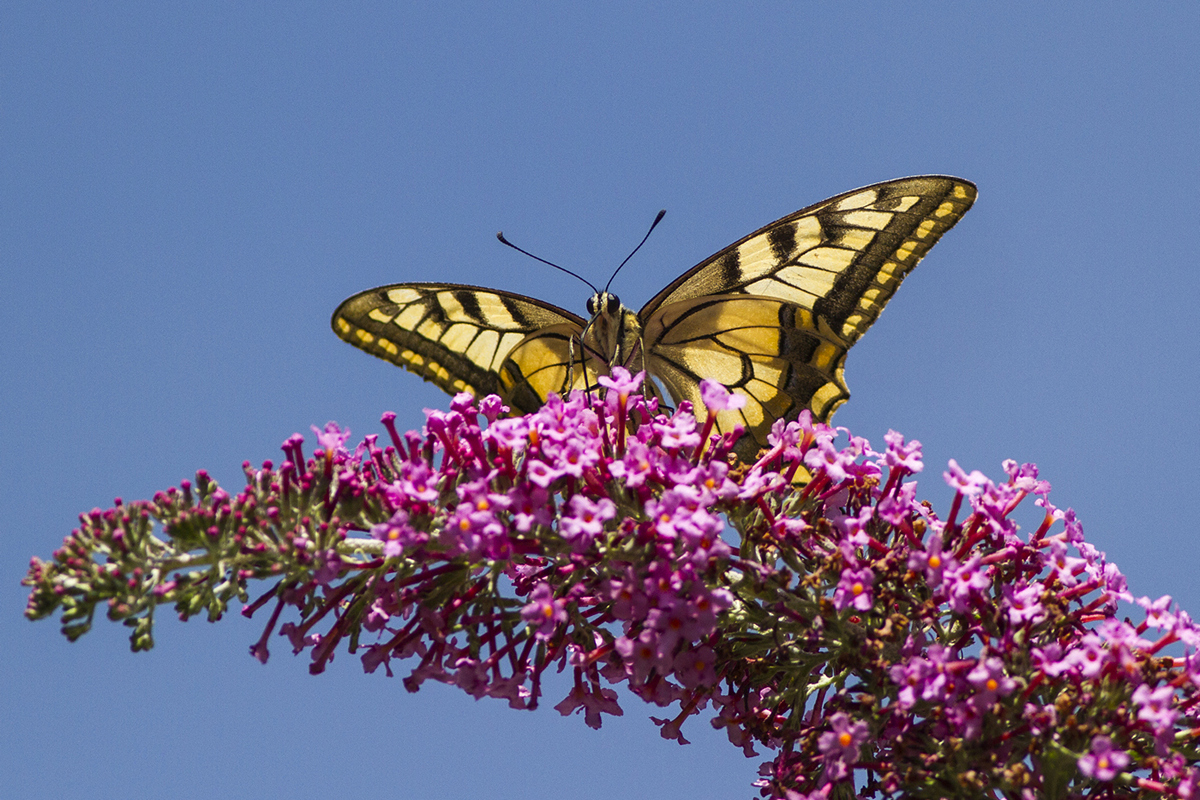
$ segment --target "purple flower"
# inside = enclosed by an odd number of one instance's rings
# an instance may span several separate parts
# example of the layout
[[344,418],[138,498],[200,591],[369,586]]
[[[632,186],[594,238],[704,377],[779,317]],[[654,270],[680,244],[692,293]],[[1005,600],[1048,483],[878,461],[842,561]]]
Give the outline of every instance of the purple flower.
[[373,600],[364,619],[364,629],[374,633],[380,631],[392,616],[399,611],[396,606],[396,597],[394,592],[387,592]]
[[437,476],[426,462],[406,460],[399,465],[399,478],[389,486],[389,495],[394,503],[398,505],[412,500],[428,503],[434,503],[438,498],[438,492],[436,486]]
[[681,590],[685,581],[685,577],[669,560],[658,558],[650,565],[642,582],[642,589],[648,600],[649,607],[657,607],[669,605]]
[[945,569],[955,569],[958,563],[950,556],[942,555],[943,540],[939,533],[934,533],[930,537],[923,550],[913,550],[910,554],[907,566],[911,571],[923,573],[927,584],[931,587],[941,586]]
[[1052,642],[1043,647],[1032,648],[1030,652],[1032,664],[1048,676],[1054,678],[1070,671],[1073,666],[1065,659],[1063,647],[1057,642]]
[[1171,611],[1172,599],[1171,595],[1165,595],[1156,600],[1152,601],[1147,597],[1136,598],[1135,603],[1144,609],[1146,613],[1146,622],[1149,627],[1162,630],[1169,630],[1175,628],[1176,617]]
[[452,398],[451,403],[451,409],[465,419],[470,417],[474,417],[476,413],[474,395],[469,392],[464,391],[456,393]]
[[614,644],[614,649],[624,661],[633,686],[644,684],[650,673],[656,665],[658,658],[657,637],[654,631],[649,629],[645,629],[635,638],[631,639],[627,636],[618,637]]
[[949,462],[949,469],[942,474],[948,484],[957,491],[968,497],[973,497],[982,493],[989,482],[986,476],[978,470],[973,471],[969,474],[962,470],[953,458]]
[[806,452],[803,461],[813,472],[824,471],[829,480],[836,484],[846,480],[850,474],[850,467],[856,456],[851,450],[839,451],[833,444],[831,438],[821,437],[816,440],[816,446]]
[[991,706],[998,698],[1008,696],[1016,687],[1016,682],[1005,673],[1004,663],[999,657],[990,657],[980,661],[968,674],[967,680],[976,689],[976,695],[974,699],[980,707]]
[[643,443],[635,439],[626,440],[626,450],[621,460],[612,462],[608,465],[610,473],[628,487],[635,489],[643,485],[648,477],[653,474],[653,467],[651,450]]
[[664,607],[650,609],[645,623],[660,633],[658,646],[660,658],[669,656],[680,641],[691,642],[699,638],[702,631],[701,627],[693,617],[691,608],[683,600],[675,600]]
[[743,477],[741,488],[737,496],[742,500],[752,500],[764,494],[776,491],[783,486],[785,482],[783,477],[774,471],[764,471],[754,468]]
[[692,448],[700,444],[700,436],[696,429],[696,420],[693,415],[679,410],[675,415],[665,422],[654,422],[654,431],[658,434],[661,446],[665,449]]
[[548,503],[549,494],[544,487],[522,483],[515,486],[509,497],[514,526],[519,532],[526,533],[530,532],[535,525],[548,526],[552,523],[553,518],[551,509]]
[[1133,596],[1129,593],[1125,577],[1120,571],[1116,564],[1104,563],[1101,569],[1101,574],[1105,590],[1110,593],[1114,600],[1118,599],[1129,602]]
[[771,451],[781,453],[788,462],[797,460],[801,456],[799,446],[803,433],[812,431],[811,412],[807,409],[803,409],[797,421],[787,422],[782,418],[776,420],[773,424],[767,438]]
[[871,590],[874,579],[874,573],[868,568],[860,569],[846,569],[842,571],[838,586],[834,593],[833,601],[835,608],[840,611],[851,606],[860,611],[867,611],[872,607],[873,597]]
[[1124,621],[1110,618],[1105,620],[1097,627],[1096,632],[1111,648],[1119,648],[1123,650],[1136,649],[1147,649],[1151,647],[1151,642],[1141,637],[1133,626]]
[[1038,480],[1038,470],[1036,464],[1028,463],[1019,466],[1012,459],[1003,461],[1002,466],[1014,487],[1021,491],[1033,494],[1046,495],[1050,490],[1050,483]]
[[801,518],[792,518],[781,516],[776,518],[772,533],[782,541],[797,540],[801,538],[811,527],[806,521]]
[[902,526],[911,516],[914,510],[917,481],[901,484],[893,491],[880,500],[877,507],[877,513],[882,520],[893,526]]
[[450,553],[454,555],[466,555],[469,559],[488,558],[506,558],[510,553],[510,544],[505,526],[499,522],[488,505],[484,496],[468,498],[458,504],[447,519],[440,538]]
[[511,504],[510,498],[505,494],[492,491],[489,480],[481,479],[461,484],[455,488],[461,502],[469,505],[477,512],[493,515],[498,511],[507,509]]
[[385,558],[400,558],[406,549],[423,544],[427,541],[429,535],[416,532],[409,524],[409,516],[404,510],[396,510],[387,522],[378,524],[372,527],[370,533],[373,538],[384,543],[383,554]]
[[1200,627],[1195,623],[1187,612],[1179,610],[1176,616],[1176,624],[1172,630],[1188,648],[1194,651],[1195,649],[1200,648]]
[[857,761],[859,749],[869,736],[869,728],[866,722],[860,720],[854,723],[846,712],[837,712],[829,719],[831,730],[821,734],[818,740],[818,749],[825,755],[827,760],[851,764]]
[[604,533],[604,523],[616,517],[616,505],[606,497],[594,501],[583,495],[577,494],[568,501],[565,512],[560,521],[560,533],[564,539],[574,542],[578,551],[584,549]]
[[1010,620],[1014,625],[1035,624],[1043,620],[1047,613],[1041,602],[1041,598],[1046,586],[1036,581],[1022,587],[1007,584],[1002,587],[1002,595],[1004,599],[1004,606]]
[[738,485],[728,478],[729,468],[728,464],[718,461],[711,461],[697,467],[684,476],[681,482],[685,485],[697,487],[703,494],[702,502],[707,505],[711,504],[717,500],[729,500],[737,495]]
[[945,576],[949,594],[949,601],[952,609],[958,613],[966,613],[969,608],[971,598],[981,594],[990,584],[990,567],[983,566],[981,556],[977,554],[960,566],[946,570]]
[[605,587],[608,598],[613,602],[612,611],[613,615],[616,619],[629,621],[643,619],[649,605],[648,600],[640,588],[640,582],[635,580],[630,576],[612,576],[606,582]]
[[1166,685],[1153,689],[1144,684],[1135,689],[1131,699],[1138,707],[1138,718],[1148,723],[1156,731],[1171,730],[1178,713],[1172,706],[1175,693],[1173,687]]
[[[598,728],[604,713],[620,714],[613,688],[623,680],[641,701],[680,709],[657,723],[665,736],[683,741],[682,727],[712,708],[733,742],[751,753],[755,741],[774,750],[757,783],[764,796],[812,799],[870,784],[891,797],[921,786],[952,785],[966,763],[991,785],[1003,784],[1018,762],[1034,787],[1057,780],[1033,754],[1060,745],[1086,751],[1062,791],[1079,795],[1100,781],[1139,781],[1137,788],[1189,797],[1200,774],[1190,740],[1200,682],[1200,628],[1168,598],[1137,600],[1145,619],[1119,622],[1115,604],[1131,597],[1119,571],[1087,541],[1073,511],[1054,508],[1034,467],[1006,461],[1001,484],[951,463],[945,475],[955,489],[947,516],[918,499],[908,472],[922,468],[919,444],[889,431],[885,452],[874,452],[865,439],[812,423],[810,412],[772,426],[768,451],[754,463],[731,466],[732,431],[702,443],[690,402],[672,417],[638,391],[652,387],[615,368],[602,399],[576,391],[523,418],[502,419],[499,400],[455,396],[449,412],[430,412],[425,433],[398,434],[385,414],[392,446],[381,450],[373,436],[352,450],[337,425],[317,433],[324,451],[307,460],[295,436],[286,443],[284,466],[244,464],[246,487],[231,496],[202,474],[145,502],[86,513],[51,562],[33,561],[28,579],[34,614],[64,607],[67,626],[78,626],[106,599],[110,618],[141,624],[152,604],[173,603],[185,615],[212,601],[215,584],[186,554],[206,549],[228,572],[219,579],[248,599],[249,582],[270,578],[274,586],[244,607],[271,616],[253,655],[265,660],[267,637],[278,632],[312,655],[314,674],[345,648],[358,648],[367,671],[414,661],[404,685],[413,691],[430,678],[525,709],[544,699],[546,669],[572,667],[571,691],[557,707]],[[705,431],[742,399],[705,384]],[[1011,517],[1025,499],[1038,506],[1033,537],[1017,538]],[[820,475],[805,487],[790,480],[806,462]],[[805,654],[839,666],[834,684]],[[963,758],[950,763],[935,756],[949,739]],[[183,564],[183,569],[146,571],[155,564]],[[797,711],[797,696],[816,702]]]
[[693,587],[689,600],[692,614],[700,628],[700,635],[707,635],[715,631],[719,613],[734,605],[734,596],[729,590],[722,588],[706,588],[702,584]]
[[498,419],[490,423],[487,429],[486,435],[501,447],[511,451],[520,451],[529,443],[530,425],[527,417],[510,417]]
[[910,710],[917,702],[920,696],[920,688],[923,674],[925,670],[925,663],[922,659],[914,658],[904,663],[893,665],[889,670],[889,676],[893,683],[900,687],[897,697],[897,703],[899,708],[904,711]]
[[490,425],[496,422],[501,416],[509,411],[508,407],[503,405],[501,398],[496,395],[488,395],[479,402],[479,412],[483,415]]
[[691,689],[701,686],[711,686],[716,683],[717,677],[714,667],[717,659],[712,648],[706,645],[687,649],[679,653],[674,660],[674,675],[684,687]]
[[1098,676],[1109,662],[1109,652],[1099,636],[1089,633],[1073,644],[1063,659],[1065,663],[1077,670],[1085,678],[1089,679]]
[[463,690],[476,699],[480,699],[485,696],[489,685],[487,666],[475,658],[462,657],[453,661],[453,684]]
[[335,548],[330,549],[316,553],[316,562],[321,564],[314,573],[314,580],[323,585],[329,585],[339,577],[345,562]]
[[740,394],[730,393],[724,385],[709,379],[703,379],[700,383],[700,388],[702,401],[709,412],[715,413],[728,410],[736,410],[744,407],[747,401],[746,397]]
[[1104,782],[1112,781],[1128,765],[1130,760],[1128,754],[1115,748],[1110,738],[1103,735],[1098,735],[1093,738],[1090,752],[1079,758],[1077,762],[1078,768],[1083,775]]
[[599,384],[625,398],[634,395],[639,389],[645,377],[645,372],[640,372],[633,376],[625,367],[615,365],[608,376],[599,376],[597,380]]
[[1007,517],[1012,505],[1018,498],[1019,492],[1010,485],[996,485],[989,482],[983,487],[982,492],[972,498],[972,506],[975,510],[983,512],[994,534],[1001,537],[1015,537],[1017,525]]
[[381,664],[385,667],[385,671],[388,677],[393,677],[393,673],[390,667],[391,652],[391,648],[385,646],[372,644],[364,647],[362,651],[362,660],[364,671],[369,674],[374,673]]
[[531,482],[544,489],[548,489],[563,473],[541,459],[533,459],[527,458],[525,462],[526,475]]
[[1054,578],[1058,580],[1064,587],[1072,587],[1078,583],[1076,576],[1085,569],[1085,560],[1068,556],[1068,544],[1061,539],[1055,537],[1050,543],[1049,556]]
[[528,678],[527,672],[518,671],[507,678],[493,678],[486,690],[486,696],[501,699],[507,699],[510,708],[517,709],[526,709],[533,692],[525,684]]
[[550,445],[543,449],[547,457],[553,460],[560,475],[568,475],[574,478],[580,478],[586,469],[593,467],[600,458],[599,448],[589,441],[582,441],[578,439],[568,439],[559,446]]
[[549,639],[557,627],[567,621],[566,599],[553,597],[553,588],[547,583],[541,581],[532,591],[529,596],[530,602],[521,609],[521,617],[533,628],[536,637],[543,640]]
[[890,469],[903,469],[910,473],[916,473],[923,470],[923,463],[921,459],[921,442],[914,440],[906,445],[903,435],[893,430],[889,431],[884,437],[887,447],[885,455],[885,462]]
[[559,395],[551,394],[544,405],[530,417],[533,425],[545,439],[551,442],[563,442],[580,436],[583,431],[595,430],[597,426],[595,413],[586,407],[586,396],[581,392],[575,391],[566,402]]
[[350,429],[342,430],[335,421],[326,422],[324,429],[319,429],[315,426],[310,426],[317,436],[318,443],[325,452],[328,459],[340,449],[345,452],[343,445],[350,435]]
[[[943,704],[955,697],[958,687],[947,669],[952,656],[948,648],[933,643],[927,647],[925,652],[911,656],[906,662],[893,666],[889,673],[891,680],[901,688],[898,697],[900,708],[911,709],[919,700]],[[905,649],[911,652],[924,644],[910,639]]]
[[689,513],[680,500],[680,496],[674,492],[666,492],[661,499],[651,499],[646,502],[646,512],[656,534],[660,539],[675,539],[680,533],[679,528],[687,523]]
[[583,708],[585,716],[585,723],[590,727],[598,730],[601,726],[601,713],[607,713],[614,716],[622,716],[623,712],[617,701],[617,695],[614,690],[605,688],[595,688],[590,692],[582,684],[577,684],[559,704],[554,706],[564,717],[569,715],[578,708]]
[[864,547],[869,544],[870,538],[866,530],[866,526],[874,518],[874,510],[870,505],[866,505],[861,508],[856,516],[830,514],[830,518],[836,528],[842,532],[842,541],[846,543],[852,548]]

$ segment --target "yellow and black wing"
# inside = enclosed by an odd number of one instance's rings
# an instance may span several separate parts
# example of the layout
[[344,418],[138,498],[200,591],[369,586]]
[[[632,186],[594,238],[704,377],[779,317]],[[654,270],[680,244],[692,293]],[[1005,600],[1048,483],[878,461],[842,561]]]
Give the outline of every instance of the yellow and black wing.
[[697,265],[664,289],[639,312],[648,370],[677,401],[687,399],[702,412],[698,383],[705,377],[717,380],[748,400],[742,410],[721,412],[716,425],[724,432],[741,423],[748,432],[736,449],[745,460],[766,443],[766,437],[775,419],[795,419],[803,408],[811,408],[815,419],[824,421],[850,396],[842,374],[846,351],[873,324],[906,275],[947,230],[959,220],[975,200],[977,188],[968,181],[947,176],[919,176],[880,183],[833,197],[783,218],[743,238]]
[[469,285],[425,283],[403,283],[371,289],[348,298],[334,312],[331,323],[338,336],[362,350],[410,370],[452,394],[465,391],[480,397],[497,393],[517,411],[528,413],[540,407],[549,393],[562,390],[571,371],[571,359],[575,358],[574,384],[585,381],[578,351],[570,342],[577,341],[586,321],[554,305],[521,295]]

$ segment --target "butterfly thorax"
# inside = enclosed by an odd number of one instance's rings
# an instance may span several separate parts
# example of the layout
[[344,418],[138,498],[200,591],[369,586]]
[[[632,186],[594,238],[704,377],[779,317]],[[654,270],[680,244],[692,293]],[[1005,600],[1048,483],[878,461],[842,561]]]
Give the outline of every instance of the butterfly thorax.
[[637,314],[623,305],[616,295],[603,291],[594,295],[588,300],[587,308],[591,318],[584,332],[584,346],[589,355],[603,360],[608,367],[625,366],[633,372],[642,371],[642,326]]

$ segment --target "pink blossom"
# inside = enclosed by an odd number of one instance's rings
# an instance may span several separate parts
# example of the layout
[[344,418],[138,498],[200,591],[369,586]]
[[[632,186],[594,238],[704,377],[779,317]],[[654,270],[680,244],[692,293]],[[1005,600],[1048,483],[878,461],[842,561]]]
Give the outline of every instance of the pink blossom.
[[535,627],[535,635],[540,639],[549,639],[556,628],[567,620],[566,608],[566,599],[553,597],[553,588],[547,583],[538,583],[529,596],[529,603],[524,606],[521,611],[521,617]]

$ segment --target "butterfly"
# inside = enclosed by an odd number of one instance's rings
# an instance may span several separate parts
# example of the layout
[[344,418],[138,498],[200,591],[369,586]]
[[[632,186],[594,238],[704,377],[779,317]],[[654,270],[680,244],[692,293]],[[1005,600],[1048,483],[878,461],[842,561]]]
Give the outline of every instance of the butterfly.
[[689,400],[700,417],[706,414],[699,387],[702,378],[714,379],[747,401],[740,409],[717,411],[716,431],[727,432],[740,425],[746,431],[733,450],[745,462],[767,444],[767,435],[776,419],[793,420],[807,407],[816,421],[826,421],[850,395],[842,374],[847,351],[877,319],[905,276],[970,207],[978,194],[973,183],[950,176],[918,176],[884,182],[847,192],[792,213],[735,242],[682,274],[635,313],[604,289],[588,300],[588,319],[538,299],[499,290],[447,283],[400,283],[359,292],[340,304],[330,321],[336,334],[350,344],[420,375],[450,393],[497,394],[516,414],[536,411],[550,394],[597,387],[596,379],[616,366],[647,372],[649,391],[659,395],[661,386],[676,404]]

